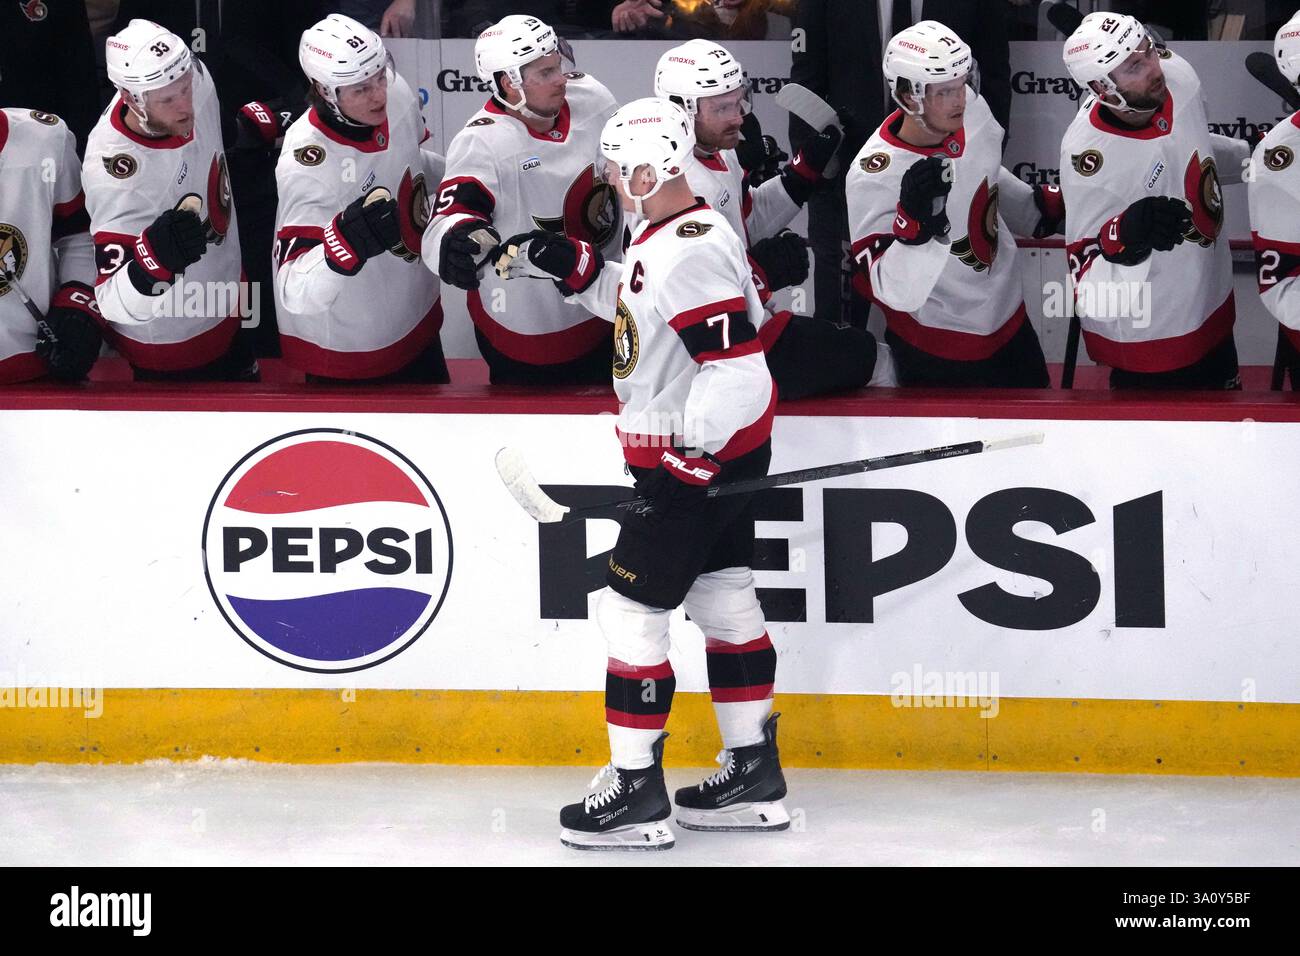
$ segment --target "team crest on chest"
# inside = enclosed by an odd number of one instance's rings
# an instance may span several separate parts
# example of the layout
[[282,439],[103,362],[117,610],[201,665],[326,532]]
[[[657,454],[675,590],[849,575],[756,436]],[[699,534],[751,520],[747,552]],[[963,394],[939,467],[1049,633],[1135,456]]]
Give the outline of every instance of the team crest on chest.
[[8,276],[12,275],[14,279],[21,278],[29,261],[28,244],[22,232],[13,224],[0,222],[0,296],[6,295],[10,290],[10,282]]
[[118,179],[125,179],[135,174],[138,169],[138,164],[134,157],[124,153],[102,158],[105,171],[111,176]]
[[692,220],[688,220],[677,227],[676,234],[679,238],[692,238],[702,236],[709,232],[713,228],[712,224],[703,223]]
[[575,178],[566,191],[560,217],[531,217],[538,228],[589,242],[598,249],[602,248],[611,240],[621,224],[621,210],[615,189],[597,177],[594,164],[589,164]]
[[971,203],[968,219],[966,236],[952,244],[950,252],[977,272],[987,271],[996,259],[998,239],[998,186],[989,184],[986,177],[976,191]]
[[430,208],[427,185],[423,172],[413,175],[408,167],[404,172],[396,195],[400,241],[389,250],[409,262],[416,262],[420,256],[422,235],[430,219]]
[[619,296],[614,327],[614,341],[612,373],[616,379],[624,380],[633,372],[639,357],[639,337],[635,321],[630,311]]
[[1184,196],[1192,209],[1191,225],[1184,234],[1185,240],[1195,242],[1204,247],[1212,245],[1219,234],[1223,221],[1223,205],[1220,185],[1217,176],[1217,169],[1212,155],[1201,160],[1198,152],[1193,152],[1185,171],[1184,184]]

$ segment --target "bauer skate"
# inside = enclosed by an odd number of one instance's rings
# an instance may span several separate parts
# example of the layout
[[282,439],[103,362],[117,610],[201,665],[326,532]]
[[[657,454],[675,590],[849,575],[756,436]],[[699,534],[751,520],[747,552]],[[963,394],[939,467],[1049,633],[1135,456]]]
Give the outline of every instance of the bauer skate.
[[784,830],[790,826],[790,818],[781,801],[788,792],[780,766],[776,738],[778,713],[773,713],[763,725],[763,743],[720,752],[718,759],[721,769],[696,786],[679,789],[675,796],[677,824],[689,830],[720,831],[751,831]]
[[652,747],[653,762],[651,767],[639,770],[624,770],[608,765],[600,771],[590,786],[606,785],[578,803],[563,807],[560,816],[562,826],[561,841],[565,846],[581,850],[667,850],[675,844],[675,838],[667,821],[673,811],[664,782],[662,766],[664,744],[667,734],[662,734]]

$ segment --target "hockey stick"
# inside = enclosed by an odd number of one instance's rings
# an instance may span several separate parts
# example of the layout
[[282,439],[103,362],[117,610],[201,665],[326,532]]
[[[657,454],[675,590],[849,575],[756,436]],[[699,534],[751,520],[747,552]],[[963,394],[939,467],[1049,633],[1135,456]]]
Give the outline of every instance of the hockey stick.
[[1051,2],[1045,14],[1050,24],[1067,38],[1072,35],[1084,19],[1083,14],[1073,5],[1062,0]]
[[1080,320],[1077,314],[1072,314],[1068,329],[1065,355],[1062,373],[1061,388],[1065,390],[1072,389],[1075,374],[1081,330]]
[[[999,440],[979,440],[916,451],[821,466],[717,485],[709,486],[706,493],[709,498],[752,492],[793,484],[831,479],[860,473],[1041,443],[1044,437],[1043,432],[1032,432]],[[495,459],[497,470],[507,489],[526,512],[540,523],[555,523],[570,517],[581,517],[614,507],[636,513],[645,511],[651,499],[633,498],[574,509],[558,504],[544,492],[532,475],[521,453],[510,447],[499,449]]]
[[[775,98],[775,103],[800,119],[818,133],[829,126],[836,126],[843,136],[843,126],[836,111],[821,97],[807,88],[797,83],[785,83]],[[824,179],[833,179],[840,169],[838,152],[827,164],[821,174]]]
[[1261,51],[1256,51],[1246,55],[1245,64],[1250,75],[1281,98],[1292,111],[1300,110],[1300,92],[1282,75],[1272,54]]
[[1294,353],[1286,336],[1283,326],[1279,323],[1277,343],[1271,377],[1270,390],[1279,392],[1283,389],[1288,362],[1286,358]]
[[8,286],[16,292],[19,299],[32,317],[39,331],[51,341],[57,343],[58,338],[48,324],[46,318],[21,286],[15,273],[0,267],[0,272]]

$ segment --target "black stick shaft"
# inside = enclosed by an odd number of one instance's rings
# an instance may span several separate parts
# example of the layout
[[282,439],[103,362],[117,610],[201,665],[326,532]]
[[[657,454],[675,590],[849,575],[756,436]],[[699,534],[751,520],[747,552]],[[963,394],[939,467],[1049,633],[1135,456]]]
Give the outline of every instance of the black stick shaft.
[[[967,442],[927,449],[791,471],[763,477],[711,486],[706,491],[710,498],[758,491],[793,484],[830,479],[855,474],[950,458],[962,457],[983,452],[987,443],[981,440]],[[650,504],[650,499],[634,498],[574,509],[566,515],[566,519],[607,511],[611,508],[635,511],[643,509]]]
[[1066,391],[1073,388],[1081,329],[1080,320],[1077,315],[1072,315],[1068,330],[1065,356],[1062,374],[1061,388]]

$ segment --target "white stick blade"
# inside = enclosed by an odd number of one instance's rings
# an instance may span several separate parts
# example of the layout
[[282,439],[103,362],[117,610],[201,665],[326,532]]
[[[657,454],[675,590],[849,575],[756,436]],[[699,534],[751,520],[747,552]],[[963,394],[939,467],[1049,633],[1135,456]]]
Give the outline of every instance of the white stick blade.
[[1034,444],[1041,444],[1044,440],[1044,432],[1038,431],[1002,439],[984,442],[984,451],[1000,450],[1015,447]]
[[523,457],[516,449],[506,447],[499,450],[495,457],[496,468],[503,483],[521,507],[538,522],[551,523],[560,521],[570,511],[567,507],[560,505],[546,495],[531,474]]

